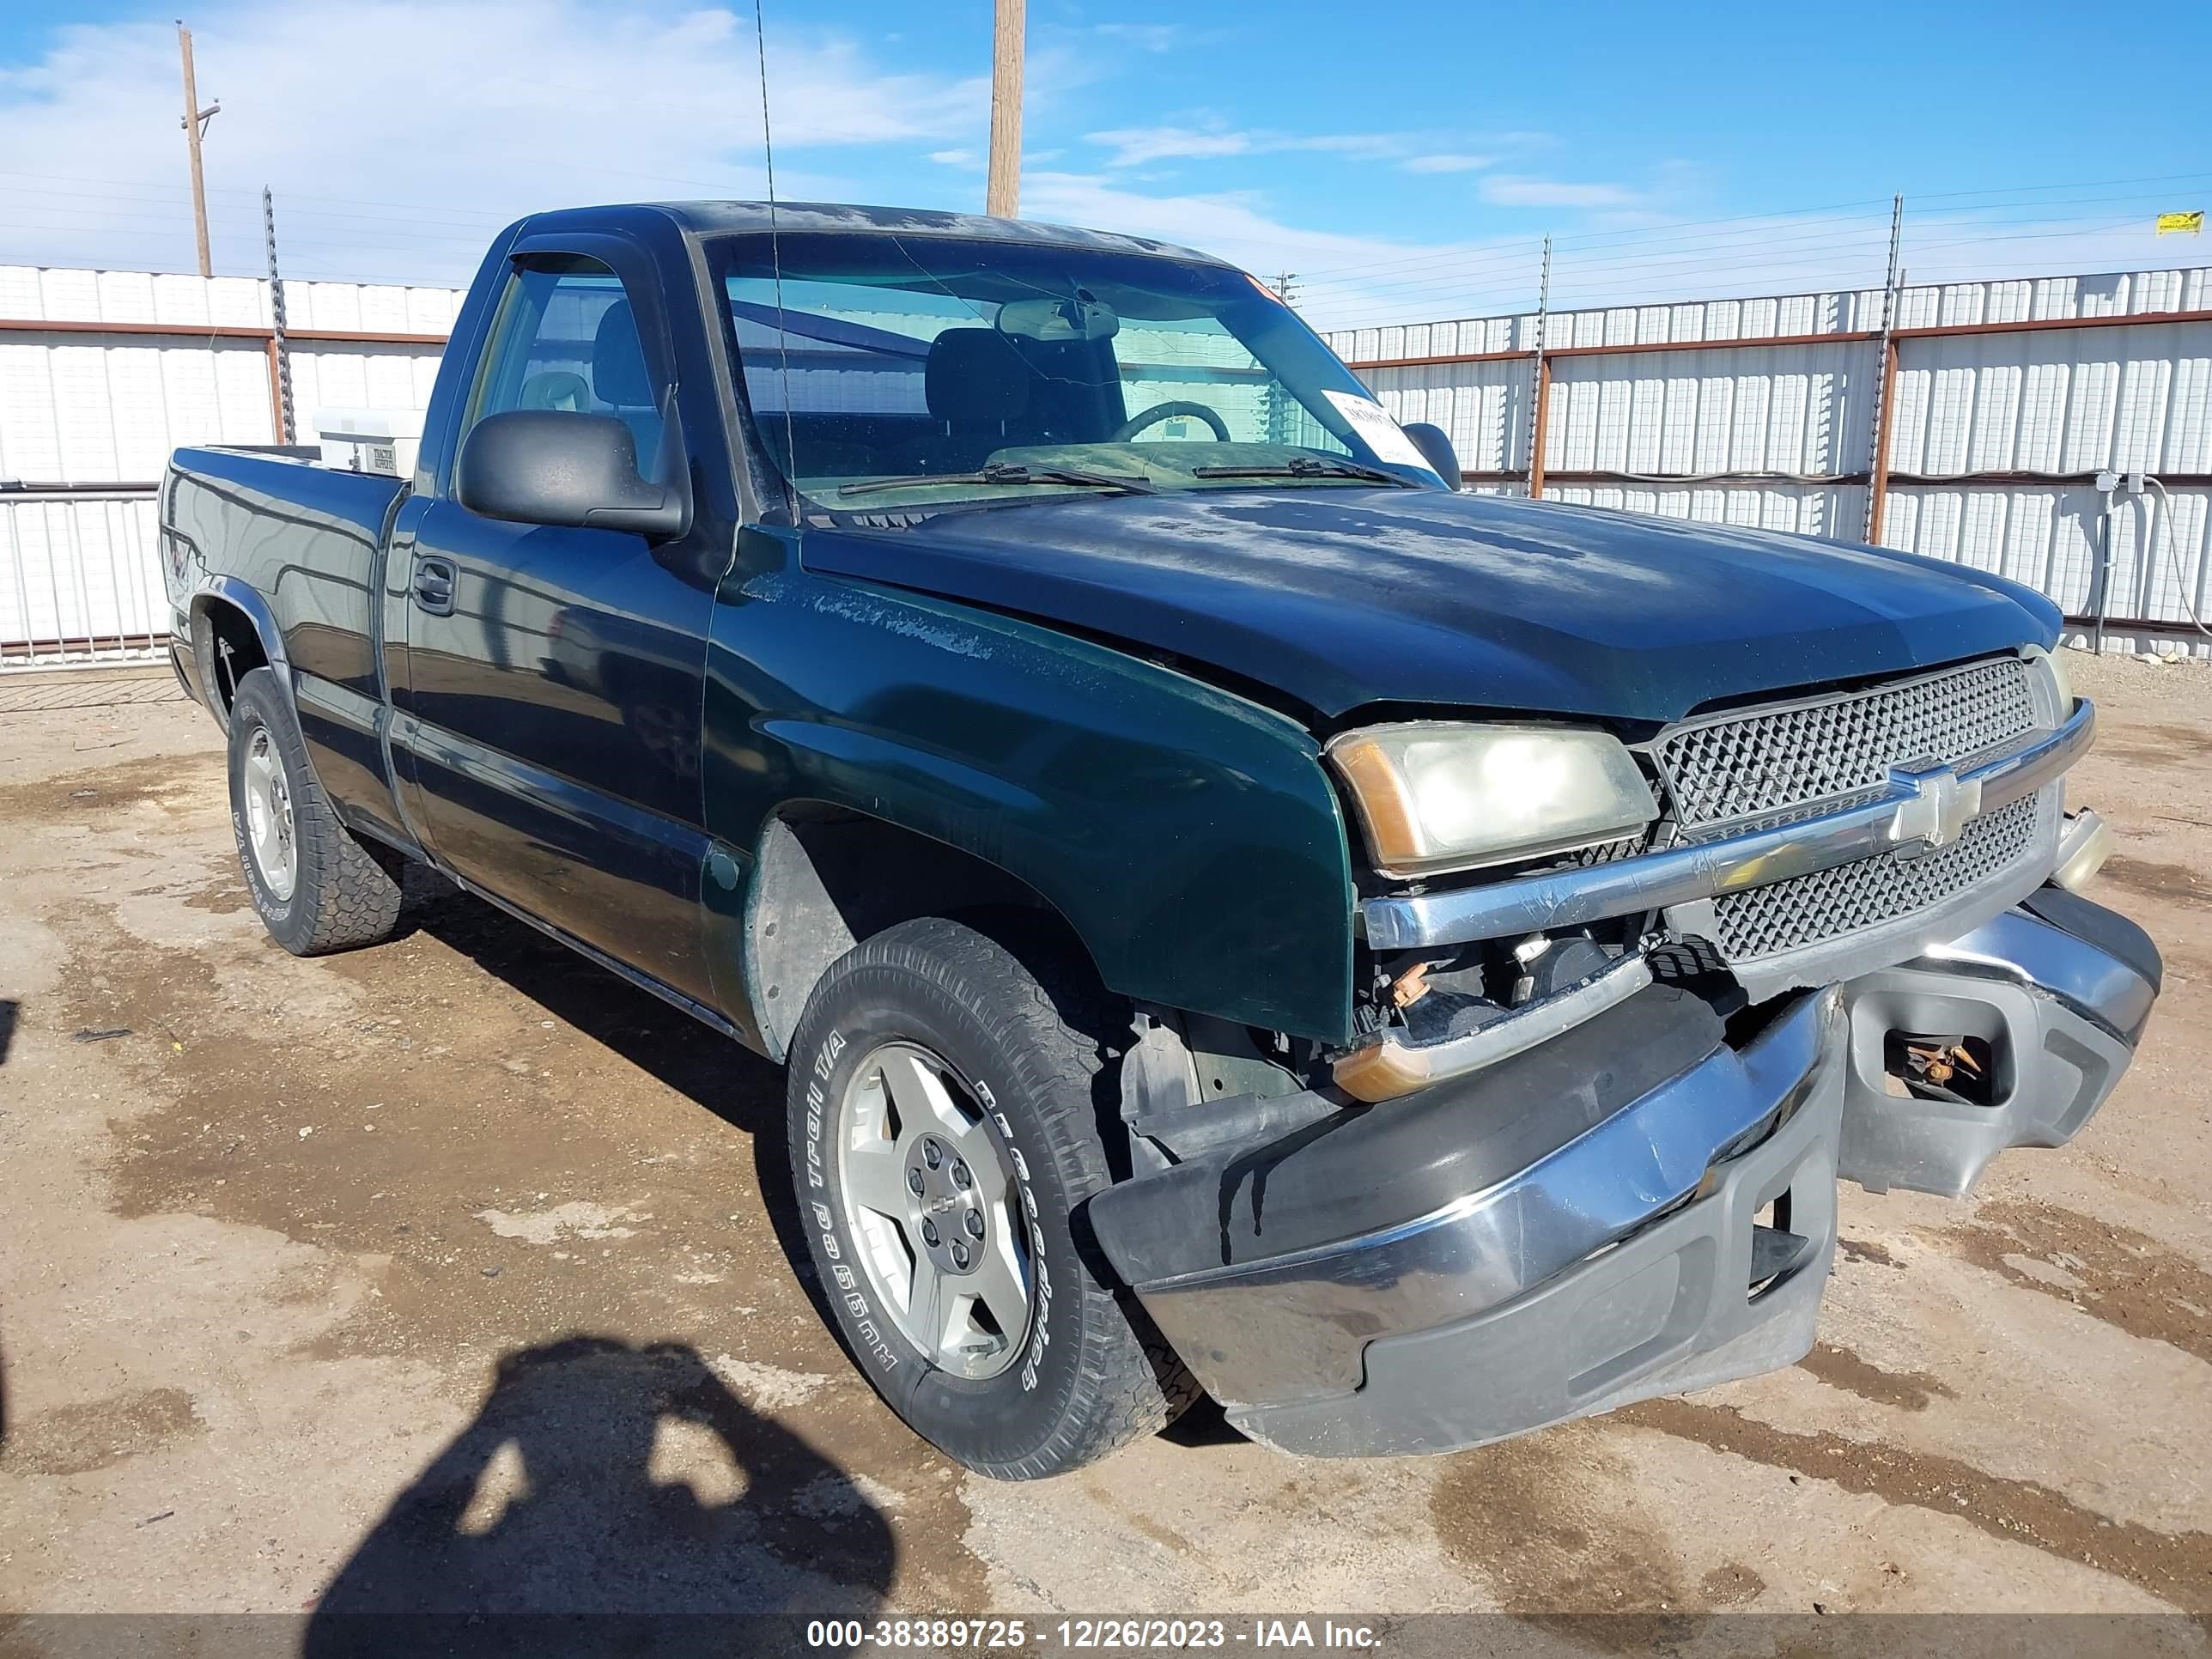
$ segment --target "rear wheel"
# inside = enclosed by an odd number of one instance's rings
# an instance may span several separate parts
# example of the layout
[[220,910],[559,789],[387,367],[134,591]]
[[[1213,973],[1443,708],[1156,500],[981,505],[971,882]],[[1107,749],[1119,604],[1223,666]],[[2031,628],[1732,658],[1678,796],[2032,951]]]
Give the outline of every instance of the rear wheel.
[[399,920],[403,860],[397,853],[359,841],[340,821],[311,770],[297,726],[272,670],[262,666],[242,677],[229,711],[229,784],[234,835],[250,896],[271,937],[296,956],[320,954],[376,942],[389,936]]
[[912,1428],[969,1468],[1003,1479],[1037,1478],[1072,1469],[1166,1424],[1196,1395],[1195,1383],[1139,1310],[1106,1281],[1078,1242],[1079,1207],[1110,1181],[1093,1094],[1099,994],[1066,954],[1024,949],[1022,956],[960,922],[927,918],[886,929],[834,963],[811,996],[792,1047],[789,1093],[792,1160],[811,1255],[839,1331],[872,1385]]

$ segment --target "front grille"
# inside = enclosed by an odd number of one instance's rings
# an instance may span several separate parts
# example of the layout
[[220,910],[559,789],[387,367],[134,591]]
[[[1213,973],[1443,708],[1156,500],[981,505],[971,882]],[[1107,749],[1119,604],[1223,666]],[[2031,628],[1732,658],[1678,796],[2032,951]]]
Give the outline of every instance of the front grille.
[[1972,820],[1951,845],[1909,859],[1881,856],[1719,896],[1715,902],[1715,944],[1731,962],[1754,960],[1813,943],[1838,939],[1927,908],[1986,879],[1998,876],[2029,853],[2036,842],[2042,791]]
[[1790,809],[1841,805],[1851,796],[1870,796],[1887,785],[1892,767],[1963,763],[2022,737],[2038,726],[2027,664],[2018,657],[1985,660],[1930,676],[1799,703],[1736,711],[1685,724],[1661,735],[1654,752],[1682,827],[1691,829],[1763,815],[1811,816]]

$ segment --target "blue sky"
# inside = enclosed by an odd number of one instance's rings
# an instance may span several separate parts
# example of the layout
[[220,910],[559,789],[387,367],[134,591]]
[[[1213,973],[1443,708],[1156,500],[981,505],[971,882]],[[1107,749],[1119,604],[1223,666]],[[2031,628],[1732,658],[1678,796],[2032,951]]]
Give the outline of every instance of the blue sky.
[[[1563,305],[1878,282],[1893,191],[1907,194],[1907,272],[1928,278],[2199,263],[2201,243],[2151,236],[2155,212],[2201,207],[2212,179],[2207,100],[2131,78],[2122,52],[2093,71],[2082,13],[2050,5],[1863,6],[1848,13],[1774,7],[1562,4],[1540,13],[1432,3],[1364,11],[1303,3],[1128,10],[1032,0],[1024,210],[1201,244],[1267,274],[1291,269],[1316,320],[1390,322],[1509,309],[1534,297],[1540,237],[1557,238],[1555,299]],[[258,267],[258,188],[276,188],[289,275],[460,281],[488,231],[527,208],[576,200],[760,192],[763,184],[750,11],[562,0],[193,0],[202,94],[223,101],[207,143],[219,268]],[[186,268],[191,257],[171,7],[15,3],[0,14],[0,262]],[[779,181],[785,194],[976,209],[982,197],[990,6],[766,2]],[[2159,60],[2186,64],[2212,46],[2212,10],[2174,9],[2160,20]]]

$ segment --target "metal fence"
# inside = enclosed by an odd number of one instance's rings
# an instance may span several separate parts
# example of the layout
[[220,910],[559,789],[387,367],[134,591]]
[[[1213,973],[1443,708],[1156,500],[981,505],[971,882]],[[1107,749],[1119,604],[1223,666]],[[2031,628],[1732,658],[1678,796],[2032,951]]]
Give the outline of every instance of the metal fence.
[[[1909,287],[1889,297],[1878,289],[1480,318],[1341,331],[1328,337],[1400,417],[1443,425],[1461,453],[1466,487],[1702,520],[1875,541],[2010,576],[2045,592],[2086,626],[2101,610],[2121,637],[2208,649],[2190,619],[2212,611],[2212,270],[2193,269]],[[151,497],[169,448],[193,442],[272,442],[280,429],[280,392],[266,283],[245,279],[0,267],[0,666],[145,655],[163,628]],[[318,410],[338,405],[422,409],[460,294],[454,289],[287,283],[297,430],[312,441]]]
[[2087,629],[2101,611],[2117,635],[2140,644],[2212,650],[2191,621],[2212,610],[2206,534],[2212,523],[2212,271],[2195,269],[1903,288],[1894,295],[1886,329],[1881,289],[1536,313],[1344,331],[1327,337],[1401,419],[1434,421],[1453,436],[1470,489],[1873,542],[2004,574],[2045,592]]
[[[272,443],[283,430],[276,343],[265,282],[137,272],[0,266],[0,666],[55,666],[157,655],[167,630],[155,538],[155,490],[171,448],[193,443]],[[312,442],[320,409],[340,406],[423,408],[459,295],[453,289],[287,282],[288,330],[297,434]]]

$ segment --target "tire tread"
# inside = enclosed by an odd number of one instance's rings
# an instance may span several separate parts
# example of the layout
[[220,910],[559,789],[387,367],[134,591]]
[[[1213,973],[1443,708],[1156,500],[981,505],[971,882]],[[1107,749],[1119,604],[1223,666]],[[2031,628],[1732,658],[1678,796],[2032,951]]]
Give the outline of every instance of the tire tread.
[[[247,742],[255,725],[265,726],[279,749],[292,798],[297,866],[291,903],[305,925],[269,927],[288,951],[302,957],[331,953],[380,942],[395,932],[402,911],[401,855],[368,846],[345,827],[314,774],[297,727],[271,669],[253,669],[241,680],[231,708],[233,750]],[[243,874],[258,889],[258,879],[240,831],[239,848]],[[233,800],[234,820],[243,810]]]
[[[1017,1057],[1022,1097],[1035,1105],[1040,1137],[1057,1159],[1061,1186],[1080,1202],[1111,1183],[1101,1130],[1091,1104],[1091,1083],[1105,1063],[1097,1036],[1109,1017],[1109,1000],[1081,965],[1041,938],[1018,949],[961,921],[929,916],[892,927],[863,942],[830,969],[815,993],[817,998],[848,974],[878,965],[921,971],[951,997],[972,1007],[1000,1006],[1019,1036],[1007,1046]],[[1103,1283],[1086,1269],[1078,1277],[1084,1337],[1072,1395],[1060,1422],[1036,1449],[1015,1460],[966,1459],[979,1472],[1001,1480],[1030,1480],[1056,1475],[1100,1459],[1131,1441],[1164,1428],[1200,1396],[1200,1387],[1127,1290]]]

